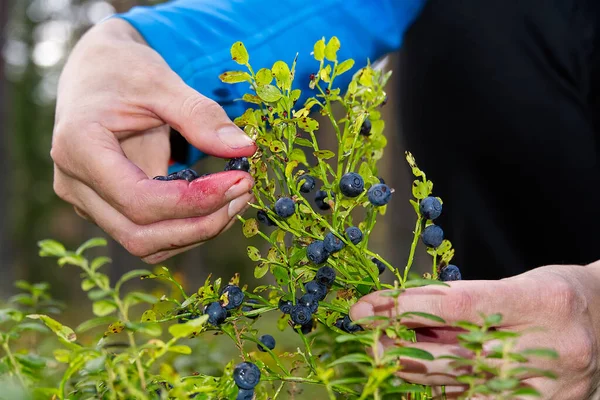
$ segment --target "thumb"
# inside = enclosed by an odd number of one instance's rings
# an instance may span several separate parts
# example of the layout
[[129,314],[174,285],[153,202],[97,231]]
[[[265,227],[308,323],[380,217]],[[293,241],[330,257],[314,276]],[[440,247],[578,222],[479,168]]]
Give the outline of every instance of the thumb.
[[162,93],[156,93],[152,100],[151,109],[156,115],[184,136],[189,143],[206,154],[224,158],[232,158],[252,155],[257,148],[251,138],[231,121],[222,107],[216,102],[204,96],[189,86],[174,73],[169,73],[167,78],[163,80]]

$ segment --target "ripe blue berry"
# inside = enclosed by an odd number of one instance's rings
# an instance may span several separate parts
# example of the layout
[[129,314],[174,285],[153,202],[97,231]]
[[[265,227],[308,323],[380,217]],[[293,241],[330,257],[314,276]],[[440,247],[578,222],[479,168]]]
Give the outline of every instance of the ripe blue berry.
[[329,253],[325,250],[323,241],[318,240],[308,245],[307,250],[307,257],[312,263],[317,264],[321,264],[327,261],[328,256],[329,258]]
[[303,325],[309,322],[312,318],[312,313],[309,307],[304,305],[296,304],[292,309],[290,315],[292,321],[297,325]]
[[326,287],[331,287],[335,279],[336,275],[336,273],[334,269],[328,266],[324,266],[324,267],[319,268],[314,279],[314,280],[323,285]]
[[421,235],[422,240],[425,245],[430,248],[436,248],[440,246],[444,238],[444,234],[442,228],[437,225],[428,225],[423,231]]
[[325,211],[331,209],[331,208],[330,204],[325,200],[329,197],[328,193],[322,190],[320,190],[316,192],[315,197],[315,203],[320,210],[324,210]]
[[212,326],[217,326],[224,322],[227,316],[227,312],[221,305],[219,302],[212,302],[206,307],[204,312],[209,316],[208,321]]
[[373,264],[374,262],[377,267],[379,272],[379,275],[383,274],[384,271],[385,273],[386,267],[379,259],[378,259],[374,257],[372,258]]
[[382,184],[386,184],[385,180],[382,178],[380,177],[378,178],[380,183]]
[[335,327],[343,331],[345,331],[344,326],[343,328],[343,323],[344,319],[343,318],[338,318],[334,324]]
[[301,332],[306,335],[312,332],[315,326],[314,323],[315,322],[311,319],[310,321],[302,325],[301,326]]
[[[255,310],[255,308],[249,305],[245,305],[242,307],[242,311],[246,313]],[[260,304],[257,300],[253,299],[250,299],[245,302],[248,304]],[[258,318],[258,315],[250,316],[248,316],[246,315],[247,318],[254,319]]]
[[360,134],[364,136],[370,136],[371,132],[372,124],[370,120],[366,118],[362,125],[360,130]]
[[243,171],[248,172],[250,168],[250,164],[247,158],[248,157],[242,157],[240,158],[234,158],[228,161],[224,169],[225,171],[234,170],[239,170]]
[[343,320],[342,324],[343,328],[343,330],[349,333],[354,333],[363,330],[363,328],[359,325],[353,323],[348,315],[346,315]]
[[270,219],[267,213],[263,210],[258,210],[257,213],[257,220],[267,226],[274,226],[276,225],[273,220]]
[[169,180],[167,176],[156,176],[152,179],[156,180],[161,181],[167,181]]
[[178,172],[177,171],[177,175],[178,179],[185,180],[189,182],[190,182],[198,178],[199,176],[196,172],[191,169],[185,169]]
[[352,226],[353,227],[348,227],[345,231],[346,235],[351,242],[355,245],[361,242],[363,237],[362,233],[358,227]]
[[274,209],[275,213],[279,216],[283,218],[287,218],[294,214],[295,210],[295,203],[291,198],[287,197],[282,197],[276,201]]
[[339,187],[341,193],[348,197],[356,197],[360,195],[364,190],[364,181],[362,177],[356,173],[352,172],[350,173],[344,174],[340,180]]
[[240,388],[237,395],[236,400],[252,400],[254,397],[254,390],[252,389],[242,389]]
[[269,350],[273,350],[276,344],[275,340],[271,335],[265,334],[266,335],[262,335],[259,339],[259,341],[264,347],[259,344],[257,345],[259,350],[263,352],[266,352],[265,347],[269,349]]
[[316,183],[314,178],[310,175],[304,174],[305,175],[301,175],[298,179],[298,182],[304,181],[301,185],[299,190],[303,193],[307,193],[311,192],[314,188]]
[[315,295],[311,293],[306,293],[299,299],[298,304],[303,306],[308,307],[311,313],[315,313],[317,311],[319,304],[319,300],[316,295]]
[[174,172],[172,173],[167,175],[167,177],[166,177],[168,181],[175,180],[179,180],[181,179],[178,172]]
[[427,219],[434,220],[440,216],[442,212],[442,204],[437,197],[430,196],[423,199],[420,203],[419,209],[421,214]]
[[324,300],[327,295],[328,289],[327,287],[316,280],[308,281],[305,285],[305,289],[307,293],[314,295],[317,299],[319,301]]
[[326,251],[331,254],[335,253],[343,249],[345,245],[342,240],[332,233],[330,232],[325,236],[324,241],[324,246]]
[[290,314],[293,307],[294,306],[291,300],[285,300],[282,298],[284,297],[280,298],[278,306],[279,306],[280,311],[281,311],[285,314]]
[[367,194],[369,202],[375,206],[382,206],[386,204],[390,201],[392,194],[391,189],[385,184],[380,183],[374,185],[369,189]]
[[261,373],[259,369],[255,364],[248,362],[243,362],[235,366],[233,373],[233,377],[236,384],[239,388],[249,390],[253,389],[259,382],[261,377]]
[[236,308],[240,306],[243,302],[245,295],[239,287],[235,285],[228,285],[223,289],[221,294],[225,293],[227,294],[228,302],[224,307],[227,310],[231,310]]
[[462,280],[461,272],[457,266],[452,264],[448,265],[442,269],[439,275],[439,279],[442,281],[453,281]]

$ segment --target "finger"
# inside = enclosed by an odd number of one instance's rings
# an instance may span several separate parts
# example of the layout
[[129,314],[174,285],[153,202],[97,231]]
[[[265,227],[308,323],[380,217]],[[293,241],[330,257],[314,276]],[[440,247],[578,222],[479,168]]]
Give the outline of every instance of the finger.
[[72,201],[79,208],[85,208],[85,212],[105,231],[122,245],[131,253],[139,257],[144,258],[161,251],[171,250],[172,251],[205,241],[214,237],[224,229],[236,215],[246,209],[247,203],[253,199],[253,195],[246,193],[210,215],[181,219],[166,220],[151,224],[141,226],[132,222],[113,208],[88,187],[72,179],[71,185]]
[[151,179],[139,168],[125,157],[119,143],[110,131],[97,125],[89,129],[86,136],[79,135],[61,144],[58,154],[52,155],[62,172],[68,171],[72,177],[91,186],[110,205],[136,224],[143,225],[167,219],[194,217],[209,214],[222,207],[230,201],[249,191],[253,184],[252,176],[242,171],[230,171],[213,174],[188,182],[184,180],[170,181],[159,181]]
[[249,156],[255,152],[256,146],[251,138],[231,121],[222,107],[216,102],[202,95],[189,86],[176,74],[169,74],[165,77],[160,97],[155,95],[148,99],[150,110],[183,135],[190,144],[207,154],[225,158]]
[[130,161],[143,171],[148,177],[152,177],[160,175],[165,176],[167,173],[170,156],[170,140],[169,136],[170,132],[168,125],[164,125],[159,127],[147,130],[138,134],[132,135],[125,138],[120,141],[121,147],[126,157]]
[[[480,313],[489,315],[501,312],[503,317],[502,326],[531,322],[536,314],[536,309],[539,305],[539,293],[536,289],[520,281],[457,281],[449,283],[450,287],[438,286],[430,286],[408,289],[399,296],[397,303],[393,297],[381,296],[382,292],[375,292],[365,296],[356,303],[351,310],[351,318],[355,320],[374,315],[393,317],[400,317],[401,321],[411,328],[449,326],[459,321],[467,320],[476,323],[482,322]],[[431,314],[442,318],[444,322],[437,322],[430,319],[404,313],[419,312]]]
[[434,400],[453,400],[458,399],[465,394],[466,390],[468,390],[468,386],[433,386],[432,389],[432,395]]

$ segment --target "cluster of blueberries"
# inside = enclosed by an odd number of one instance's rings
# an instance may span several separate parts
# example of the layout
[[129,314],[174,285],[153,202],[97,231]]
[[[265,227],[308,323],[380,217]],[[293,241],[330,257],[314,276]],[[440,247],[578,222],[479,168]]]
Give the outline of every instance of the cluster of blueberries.
[[[438,198],[431,196],[425,198],[420,202],[419,209],[421,214],[424,218],[432,221],[438,218],[442,212],[442,205]],[[422,242],[426,246],[434,249],[438,247],[442,244],[444,237],[444,233],[441,227],[435,224],[426,226],[421,235]],[[440,281],[453,281],[462,279],[461,273],[459,269],[456,265],[450,264],[441,269],[439,276]]]
[[[156,176],[152,179],[162,181],[185,180],[189,182],[204,176],[211,175],[208,173],[201,175],[189,168],[188,168],[163,176]],[[225,166],[224,171],[239,170],[247,172],[250,170],[250,163],[247,157],[242,157],[238,158],[234,158],[228,161]]]

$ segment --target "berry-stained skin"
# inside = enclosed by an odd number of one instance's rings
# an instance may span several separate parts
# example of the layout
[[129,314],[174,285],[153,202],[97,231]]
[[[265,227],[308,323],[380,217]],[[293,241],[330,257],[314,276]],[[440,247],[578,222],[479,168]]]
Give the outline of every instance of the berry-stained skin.
[[305,175],[301,175],[298,179],[298,182],[302,182],[302,183],[299,189],[301,193],[310,193],[314,188],[316,184],[315,178],[307,174],[303,174]]
[[361,242],[363,238],[363,234],[361,230],[357,227],[353,226],[352,227],[348,227],[345,232],[348,239],[355,245]]
[[275,348],[276,342],[272,335],[266,334],[262,335],[259,339],[260,344],[257,344],[258,349],[263,352],[266,352],[265,347],[269,349],[269,350],[273,350]]
[[275,213],[282,218],[288,218],[294,214],[296,205],[292,199],[288,197],[282,197],[276,201],[274,208]]
[[177,175],[178,179],[187,180],[185,181],[191,182],[199,178],[199,175],[193,170],[188,168],[177,172]]
[[345,245],[342,240],[335,235],[331,232],[325,236],[324,240],[324,244],[325,250],[329,252],[331,254],[335,253],[341,250],[345,247]]
[[431,196],[429,196],[421,200],[419,207],[420,212],[426,219],[435,220],[441,215],[442,211],[442,204],[438,198]]
[[209,304],[206,308],[204,312],[209,316],[208,321],[211,325],[217,326],[224,322],[227,317],[227,311],[223,308],[219,302],[214,302]]
[[371,204],[375,206],[382,206],[387,204],[391,200],[392,194],[391,189],[385,184],[380,183],[374,185],[369,189],[367,193],[368,199]]
[[239,388],[249,390],[253,389],[260,382],[261,374],[260,369],[254,364],[250,362],[243,362],[235,366],[233,373],[233,377],[236,384]]
[[344,174],[340,180],[339,187],[341,193],[346,196],[352,198],[359,196],[364,190],[364,180],[358,173],[352,172],[350,173]]
[[336,274],[335,270],[331,267],[327,266],[322,266],[317,272],[315,276],[314,280],[327,287],[331,287],[335,280]]
[[307,250],[307,257],[312,263],[317,264],[321,264],[327,261],[329,254],[325,249],[323,241],[318,240],[308,245]]
[[450,264],[440,270],[439,279],[442,281],[455,281],[462,280],[462,276],[460,271],[458,267],[456,265]]
[[422,241],[424,245],[430,248],[436,248],[440,246],[443,241],[444,237],[444,233],[442,228],[437,225],[433,224],[426,227],[423,231],[421,235]]

